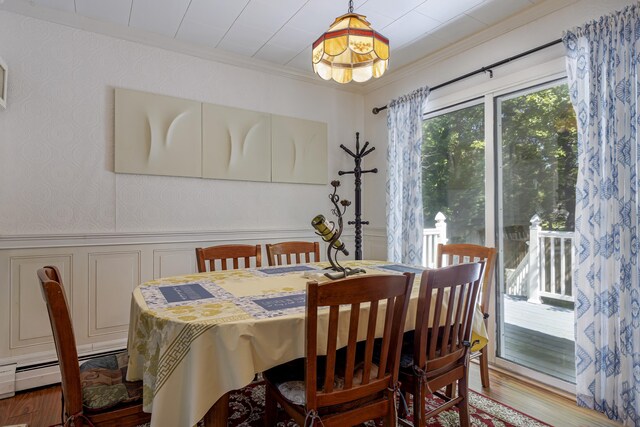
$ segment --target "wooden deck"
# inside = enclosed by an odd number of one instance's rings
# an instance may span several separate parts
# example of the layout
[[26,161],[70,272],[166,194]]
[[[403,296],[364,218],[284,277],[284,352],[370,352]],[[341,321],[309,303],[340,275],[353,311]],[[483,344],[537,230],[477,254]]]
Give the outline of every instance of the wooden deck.
[[527,302],[524,297],[504,296],[504,333],[501,344],[501,357],[516,363],[539,371],[569,382],[575,383],[575,354],[574,331],[574,314],[573,309],[557,307],[545,304],[535,304]]

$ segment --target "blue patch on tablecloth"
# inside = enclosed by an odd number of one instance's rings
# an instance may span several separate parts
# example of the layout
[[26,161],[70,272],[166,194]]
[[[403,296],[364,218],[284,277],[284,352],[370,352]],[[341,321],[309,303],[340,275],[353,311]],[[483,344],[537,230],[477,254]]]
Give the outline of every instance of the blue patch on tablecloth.
[[270,311],[280,310],[299,307],[305,306],[306,302],[306,294],[297,294],[295,295],[274,297],[270,298],[254,299],[253,300],[254,303],[260,306],[264,309]]
[[294,266],[289,266],[273,268],[258,269],[260,272],[268,274],[278,274],[294,272],[299,272],[316,270],[316,268],[304,265],[292,265]]
[[203,288],[203,286],[197,283],[192,283],[190,284],[186,284],[171,286],[164,286],[159,288],[168,303],[192,301],[203,299],[212,298],[212,294]]
[[376,267],[382,269],[383,269],[405,273],[405,272],[418,274],[422,274],[426,269],[414,267],[407,266],[405,265],[393,264],[391,265],[381,265]]

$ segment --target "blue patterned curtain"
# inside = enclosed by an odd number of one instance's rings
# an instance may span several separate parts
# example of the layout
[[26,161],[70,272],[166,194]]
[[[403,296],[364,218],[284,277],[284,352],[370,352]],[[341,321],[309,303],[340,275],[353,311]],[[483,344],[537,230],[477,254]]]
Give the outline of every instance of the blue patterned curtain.
[[417,90],[410,94],[394,100],[389,103],[387,118],[388,134],[388,149],[387,153],[388,175],[386,185],[387,238],[388,260],[418,265],[422,264],[423,238],[422,175],[421,156],[423,109],[429,93],[428,86]]
[[640,296],[638,252],[638,166],[639,160],[637,126],[640,121],[638,114],[638,67],[640,59],[640,24],[638,5],[633,5],[620,12],[599,19],[566,33],[563,38],[566,49],[570,94],[578,119],[578,173],[576,189],[576,227],[574,243],[576,262],[573,276],[576,304],[576,375],[578,404],[605,413],[610,419],[622,421],[626,426],[640,426]]

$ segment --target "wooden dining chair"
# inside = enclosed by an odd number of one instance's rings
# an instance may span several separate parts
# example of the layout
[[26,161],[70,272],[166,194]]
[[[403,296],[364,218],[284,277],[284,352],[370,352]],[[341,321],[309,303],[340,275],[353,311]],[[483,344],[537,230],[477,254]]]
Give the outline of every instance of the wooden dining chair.
[[[403,275],[383,275],[348,278],[322,284],[307,282],[306,357],[271,369],[263,374],[266,383],[265,426],[270,427],[276,425],[277,403],[300,425],[351,426],[373,419],[383,418],[386,426],[396,426],[394,389],[396,389],[401,338],[414,277],[411,272]],[[376,326],[383,333],[381,341],[375,341]],[[318,356],[318,348],[326,348],[326,356]]]
[[142,381],[132,382],[126,380],[128,354],[123,353],[95,358],[88,361],[79,366],[74,332],[66,297],[60,278],[60,273],[56,267],[48,266],[38,270],[37,274],[40,282],[50,321],[61,373],[63,404],[62,425],[87,426],[114,426],[133,427],[149,422],[151,415],[142,411]]
[[[439,267],[469,262],[485,261],[485,266],[479,299],[480,303],[480,308],[484,318],[485,326],[489,329],[490,303],[496,258],[496,249],[494,248],[471,244],[448,244],[450,245],[439,244],[437,251],[437,266]],[[473,359],[479,358],[480,371],[482,387],[487,389],[490,385],[488,363],[488,349],[485,345],[480,351],[472,352],[471,357]]]
[[[293,263],[298,264],[303,263],[316,262],[320,262],[320,248],[318,242],[291,241],[274,244],[267,244],[266,248],[269,266],[288,265]],[[311,260],[311,256],[313,253],[313,260]]]
[[[261,245],[239,245],[234,244],[230,245],[222,245],[203,248],[196,248],[197,263],[199,272],[203,272],[221,270],[236,269],[240,268],[239,264],[239,260],[243,260],[243,268],[250,268],[250,258],[255,258],[255,267],[261,267],[262,256]],[[216,268],[216,261],[220,262],[220,268]],[[209,269],[207,269],[207,261],[209,265]],[[233,261],[228,264],[229,259]]]
[[[469,427],[468,398],[468,367],[471,343],[472,326],[484,262],[463,264],[426,271],[421,275],[415,330],[404,343],[401,357],[399,378],[403,393],[413,395],[413,423],[403,420],[402,424],[422,427],[426,426],[426,420],[453,406],[458,406],[461,427]],[[426,413],[425,399],[433,394],[443,399],[443,403]],[[457,383],[457,396],[448,395],[438,391],[444,387]]]

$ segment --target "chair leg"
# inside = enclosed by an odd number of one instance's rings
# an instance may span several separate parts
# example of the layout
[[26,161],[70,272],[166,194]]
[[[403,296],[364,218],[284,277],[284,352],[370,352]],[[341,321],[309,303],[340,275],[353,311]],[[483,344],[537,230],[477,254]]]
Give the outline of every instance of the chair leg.
[[205,415],[204,420],[206,426],[224,426],[229,417],[229,399],[230,393],[226,393],[219,398],[217,402],[213,405]]
[[271,385],[267,383],[266,387],[265,398],[264,427],[271,427],[276,425],[277,411],[277,402],[272,390],[271,389]]
[[457,383],[453,382],[446,387],[446,391],[445,392],[446,396],[450,398],[454,398],[455,397],[456,389],[456,384]]
[[426,423],[425,401],[426,397],[426,384],[421,385],[419,381],[416,381],[414,386],[413,399],[413,423],[414,427],[425,427]]
[[469,413],[468,404],[468,392],[467,375],[464,375],[458,382],[458,395],[462,398],[461,402],[456,405],[459,411],[460,425],[462,427],[469,427],[470,425]]
[[408,404],[411,394],[407,392],[404,392],[399,398],[397,404],[398,402],[398,413],[399,417],[405,419],[408,417],[408,413],[405,409],[405,404],[409,405]]
[[481,353],[479,361],[480,370],[482,387],[485,388],[489,388],[490,386],[489,375],[488,362],[487,345],[481,349]]
[[390,409],[386,415],[383,420],[383,426],[388,427],[397,427],[397,421],[396,414],[397,408],[395,398],[395,392],[387,392],[388,397],[390,402]]

